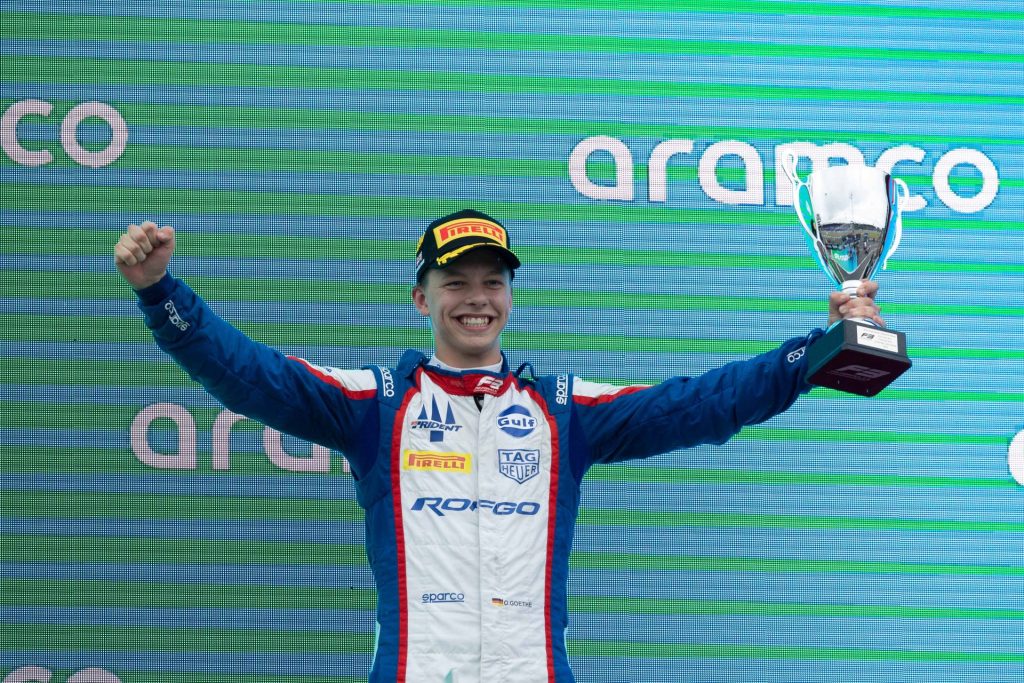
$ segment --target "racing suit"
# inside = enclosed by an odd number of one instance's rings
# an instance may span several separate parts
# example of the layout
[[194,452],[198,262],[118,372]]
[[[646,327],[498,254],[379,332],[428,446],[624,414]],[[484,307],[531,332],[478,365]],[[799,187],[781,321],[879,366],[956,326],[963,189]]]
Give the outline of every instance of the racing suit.
[[820,330],[750,360],[732,363],[696,378],[676,377],[655,386],[616,387],[564,375],[535,377],[528,365],[513,374],[503,356],[502,371],[447,371],[427,364],[424,355],[408,350],[394,369],[372,366],[354,371],[320,367],[252,341],[219,317],[185,284],[169,276],[139,293],[140,305],[159,345],[227,408],[285,432],[343,453],[351,465],[359,504],[365,511],[367,553],[377,588],[377,641],[370,682],[572,682],[564,638],[567,621],[567,574],[582,477],[591,465],[644,457],[698,444],[724,442],[746,425],[761,422],[786,409],[806,390],[804,347]]

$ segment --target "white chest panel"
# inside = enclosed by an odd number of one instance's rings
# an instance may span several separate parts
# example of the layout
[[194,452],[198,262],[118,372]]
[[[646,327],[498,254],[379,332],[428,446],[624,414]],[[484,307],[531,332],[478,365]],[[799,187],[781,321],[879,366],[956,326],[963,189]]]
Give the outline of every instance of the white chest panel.
[[486,396],[480,410],[471,396],[448,396],[423,374],[421,393],[410,401],[402,430],[400,484],[408,616],[408,681],[441,681],[451,672],[455,681],[546,681],[545,597],[547,588],[549,522],[554,518],[551,499],[552,432],[542,406],[527,392],[512,388],[500,396]]

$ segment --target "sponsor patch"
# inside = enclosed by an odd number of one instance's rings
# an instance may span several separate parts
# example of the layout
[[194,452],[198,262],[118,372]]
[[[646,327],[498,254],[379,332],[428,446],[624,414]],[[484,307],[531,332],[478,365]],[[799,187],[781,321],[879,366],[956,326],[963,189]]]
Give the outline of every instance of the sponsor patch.
[[492,597],[491,602],[492,606],[503,607],[532,608],[533,606],[532,601],[520,600],[510,600],[498,597]]
[[516,502],[510,501],[474,500],[462,498],[420,497],[409,507],[413,511],[421,511],[428,510],[439,516],[445,516],[449,513],[488,511],[497,516],[519,515],[530,516],[537,515],[541,509],[541,504],[533,501],[526,501]]
[[465,474],[471,472],[472,464],[472,456],[468,453],[449,453],[414,451],[404,451],[402,464],[403,470],[434,471]]
[[385,397],[393,397],[395,392],[395,387],[392,375],[388,368],[381,367],[380,370],[383,384],[382,388],[382,392]]
[[857,326],[857,342],[862,345],[895,353],[899,352],[898,336],[890,332],[883,331],[875,328],[870,328],[862,326]]
[[566,405],[568,401],[568,375],[558,375],[556,383],[556,402],[561,405]]
[[495,377],[487,376],[482,376],[476,386],[473,393],[478,394],[482,393],[496,396],[500,390],[503,384],[503,380]]
[[168,318],[170,322],[180,330],[183,331],[187,330],[190,325],[181,318],[173,302],[169,300],[164,304],[164,308],[168,313]]
[[446,404],[443,417],[436,398],[432,396],[430,414],[428,415],[426,403],[422,406],[418,418],[412,421],[411,428],[416,430],[425,429],[430,431],[429,439],[433,443],[442,442],[445,434],[449,432],[458,432],[463,427],[456,423],[450,403]]
[[497,419],[497,426],[504,432],[514,437],[519,438],[527,436],[533,432],[538,423],[537,419],[532,416],[527,408],[517,404],[513,405],[501,412]]
[[508,247],[507,236],[505,230],[497,224],[480,218],[461,218],[443,224],[433,229],[436,244],[438,248],[451,241],[467,235],[478,235],[490,240],[503,247]]
[[440,592],[438,593],[423,593],[421,599],[424,604],[447,603],[462,603],[466,600],[464,594],[460,592]]
[[498,453],[499,473],[521,484],[536,476],[540,470],[540,450],[510,449],[500,449]]

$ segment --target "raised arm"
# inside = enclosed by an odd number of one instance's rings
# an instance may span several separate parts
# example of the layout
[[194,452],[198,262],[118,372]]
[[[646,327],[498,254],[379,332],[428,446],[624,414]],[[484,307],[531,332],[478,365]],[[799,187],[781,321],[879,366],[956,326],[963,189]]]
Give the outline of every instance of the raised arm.
[[126,281],[135,289],[142,311],[159,347],[165,351],[195,380],[230,410],[257,420],[280,431],[344,452],[350,461],[358,477],[373,464],[365,461],[374,450],[366,440],[376,438],[376,382],[373,371],[324,369],[297,358],[292,358],[253,340],[215,314],[185,283],[170,276],[168,268],[175,246],[174,228],[149,222],[129,226],[115,247],[115,263]]
[[[697,377],[674,377],[652,387],[620,387],[577,380],[573,383],[573,404],[589,446],[590,462],[611,462],[647,456],[701,444],[721,444],[747,426],[760,423],[786,410],[811,387],[806,380],[806,347],[824,332],[815,329],[809,335],[789,340],[776,349],[747,360],[733,362]],[[875,282],[863,281],[855,298],[837,291],[829,297],[829,325],[840,319],[865,317],[885,326],[874,298],[878,288]]]

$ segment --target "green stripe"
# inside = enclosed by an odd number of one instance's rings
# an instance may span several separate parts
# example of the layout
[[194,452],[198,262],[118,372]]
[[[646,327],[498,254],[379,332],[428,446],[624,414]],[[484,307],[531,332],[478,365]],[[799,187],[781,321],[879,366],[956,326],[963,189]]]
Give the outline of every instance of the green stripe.
[[[152,474],[157,470],[140,462],[128,448],[114,449],[80,446],[65,447],[49,446],[10,446],[0,445],[0,470],[7,473],[72,474]],[[229,461],[229,470],[214,469],[210,452],[199,445],[194,469],[175,470],[171,469],[159,469],[161,475],[178,475],[186,477],[214,474],[221,477],[229,473],[234,476],[283,475],[285,471],[272,464],[264,453],[238,451],[237,447],[231,449]],[[344,463],[335,456],[332,460],[330,474],[342,476]],[[316,475],[322,477],[324,473]]]
[[[1017,490],[1020,486],[1008,476],[998,478],[869,474],[816,472],[660,467],[647,462],[642,465],[598,465],[588,470],[587,480],[641,485],[666,484],[863,487],[892,488]],[[153,474],[154,469],[138,461],[128,448],[25,446],[0,445],[0,471],[11,473],[43,473],[48,474],[91,473]],[[282,474],[282,470],[272,465],[263,454],[231,452],[231,475]],[[212,470],[209,452],[199,451],[195,470],[162,470],[161,474],[189,477],[199,474],[224,475],[224,471]],[[339,463],[331,469],[342,469]]]
[[[748,357],[777,347],[773,342],[745,340],[691,339],[572,333],[567,332],[547,333],[509,331],[504,334],[504,348],[512,352],[539,350],[612,352],[709,353],[743,355]],[[414,348],[427,349],[432,346],[429,330],[417,328],[300,323],[251,323],[235,321],[240,330],[249,336],[273,347],[291,348],[297,345],[322,345],[326,339],[334,345],[368,348]],[[152,338],[140,319],[99,316],[78,316],[74,317],[25,314],[0,314],[0,341],[85,342],[150,342]],[[1024,350],[938,347],[909,347],[910,358],[925,358],[971,360],[1024,360]]]
[[[3,510],[7,516],[23,518],[72,519],[107,518],[115,509],[119,520],[166,520],[315,521],[362,523],[364,515],[354,500],[335,500],[207,495],[203,496],[62,491],[58,492],[6,489],[5,493],[12,501]],[[971,533],[1024,533],[1024,523],[989,521],[975,521],[843,516],[728,513],[713,512],[702,513],[583,507],[578,518],[581,524],[595,526],[645,527],[663,529],[683,527],[809,530],[848,530]]]
[[[238,674],[212,673],[204,670],[199,675],[195,672],[156,671],[145,667],[152,664],[141,656],[135,660],[131,668],[119,667],[108,667],[116,670],[119,679],[125,683],[212,683],[259,683],[269,681],[273,683],[366,683],[366,677],[336,676],[282,675],[278,673],[262,676],[256,673]],[[57,683],[70,680],[79,669],[48,668],[53,674],[49,683]],[[65,661],[68,656],[64,653],[52,650],[54,661]],[[36,647],[34,651],[39,652],[41,648]],[[4,628],[0,627],[0,636]]]
[[[761,209],[693,209],[658,206],[612,204],[603,202],[563,203],[479,201],[471,198],[427,199],[420,198],[281,192],[234,191],[213,189],[150,188],[20,183],[0,183],[0,208],[12,210],[52,211],[69,206],[69,193],[74,194],[74,207],[88,206],[94,212],[109,211],[119,215],[148,215],[183,212],[261,216],[272,215],[390,219],[413,218],[424,223],[470,205],[495,216],[514,216],[517,220],[564,221],[575,223],[581,220],[619,222],[625,224],[692,224],[706,227],[717,225],[780,228],[801,234],[792,211]],[[986,221],[980,220],[917,218],[905,221],[909,230],[950,230],[1015,231],[1024,230],[1024,221]]]
[[[221,105],[178,105],[171,103],[147,103],[107,101],[135,126],[226,126],[247,128],[348,131],[397,132],[527,135],[531,134],[585,136],[602,134],[626,138],[630,137],[762,140],[783,142],[796,140],[820,143],[843,142],[858,144],[872,142],[895,145],[908,143],[906,134],[889,129],[874,131],[840,131],[825,129],[768,128],[745,126],[626,122],[616,120],[500,117],[465,114],[453,115],[389,112],[385,113],[288,107],[256,107]],[[915,144],[995,146],[1024,146],[1024,138],[930,134],[918,132],[913,137]],[[50,100],[54,107],[50,120],[60,120],[80,101]]]
[[[341,170],[350,174],[387,174],[508,178],[569,179],[568,161],[509,158],[464,157],[414,154],[308,150],[298,149],[273,149],[156,145],[127,145],[116,165],[119,170],[139,169],[238,172],[300,172],[316,174]],[[616,171],[614,164],[587,160],[587,174],[593,181],[614,180]],[[666,169],[667,181],[697,183],[698,174],[696,166],[676,166]],[[716,176],[721,183],[742,185],[746,176],[745,168],[717,167]],[[979,188],[983,182],[982,177],[952,175],[948,178],[951,188],[965,190],[964,194],[975,194],[969,190]],[[75,169],[79,164],[60,152],[55,142],[48,147],[56,153],[48,167]],[[932,188],[932,176],[900,174],[912,190]],[[1003,191],[1024,187],[1024,179],[1001,178],[999,184]],[[648,175],[647,163],[634,163],[634,181],[646,182]],[[775,183],[776,174],[773,169],[764,169],[763,182],[770,186]],[[19,168],[18,164],[5,156],[0,156],[0,167]],[[960,173],[958,165],[953,172]]]
[[45,562],[62,564],[88,562],[138,564],[150,563],[276,565],[284,564],[362,567],[367,565],[364,546],[351,544],[220,539],[194,539],[136,538],[100,536],[62,536],[19,534],[0,534],[6,562]]
[[1024,663],[1024,654],[1016,652],[985,652],[930,650],[884,649],[841,647],[792,646],[760,645],[756,644],[662,643],[646,641],[568,640],[567,644],[569,656],[660,659],[745,659],[832,661],[948,662],[971,663]]
[[[42,579],[0,579],[1,604],[12,607],[85,607],[299,609],[374,610],[376,603],[376,593],[374,589],[271,586],[252,584],[185,584],[129,581],[66,581]],[[569,595],[568,602],[570,611],[577,614],[619,614],[728,616],[749,615],[768,617],[822,617],[845,618],[1017,620],[1024,619],[1024,610],[1005,608],[976,608],[957,606],[932,607],[928,606],[877,604],[800,603],[768,601],[708,600],[579,595]]]
[[[177,365],[171,362],[117,360],[113,361],[85,359],[43,359],[12,355],[7,358],[5,382],[9,384],[72,386],[84,388],[93,387],[144,388],[163,387],[194,391],[195,385]],[[888,387],[884,392],[869,400],[945,402],[1000,403],[1024,403],[1024,392],[977,391],[952,389],[919,390]],[[659,382],[662,377],[591,377],[592,381],[622,386]],[[833,390],[817,388],[809,394],[808,400],[846,401],[859,399]],[[320,343],[324,356],[330,356],[329,348]]]
[[849,59],[978,62],[1024,63],[1024,55],[1008,53],[917,49],[907,45],[890,48],[850,47],[839,45],[809,45],[735,41],[687,40],[635,36],[625,37],[591,34],[482,31],[299,23],[128,17],[108,17],[47,13],[1,12],[0,17],[0,38],[49,40],[54,35],[74,36],[75,41],[123,40],[125,36],[140,44],[163,42],[191,45],[235,43],[247,45],[304,45],[320,47],[376,47],[449,50],[455,45],[461,50],[479,49],[497,51],[576,53],[604,53],[735,56],[813,59]]
[[62,607],[190,608],[301,609],[374,610],[376,603],[376,593],[374,589],[350,587],[311,587],[301,586],[217,583],[212,585],[127,581],[23,579],[0,579],[0,604],[7,606],[39,606]]
[[[8,401],[0,401],[0,427],[10,428],[107,429],[126,429],[144,405],[119,404],[107,405],[88,402],[78,403],[62,403],[51,401]],[[787,428],[748,426],[735,438],[760,441],[802,441],[820,443],[865,443],[998,446],[1007,444],[1007,437],[1000,435],[987,435],[974,432],[962,433],[946,433],[888,430],[861,430],[834,428]],[[208,431],[224,408],[218,407],[194,407],[189,410],[199,431]],[[258,423],[246,419],[232,428],[254,430],[261,427]],[[166,429],[176,429],[168,418]],[[961,425],[969,430],[971,425]]]
[[[388,0],[377,4],[397,6],[480,7],[556,9],[680,13],[748,14],[768,16],[790,16],[907,18],[916,20],[937,19],[997,21],[1024,21],[1024,12],[999,11],[957,8],[903,7],[890,4],[854,4],[773,0],[769,3],[762,0],[667,0],[571,0]],[[345,0],[328,0],[334,2]]]
[[[181,256],[252,258],[265,257],[321,260],[327,256],[356,260],[391,261],[397,256],[414,254],[415,240],[400,240],[178,232],[177,254]],[[559,264],[641,266],[676,268],[744,268],[790,270],[818,269],[811,256],[721,253],[662,249],[626,249],[521,245],[514,248],[528,264],[553,265]],[[384,293],[382,301],[407,302],[410,286],[361,282],[279,278],[232,278],[189,276],[201,291],[211,291],[228,300],[248,300],[262,296],[275,296],[274,300],[320,300],[355,301],[353,291],[364,297],[376,287]],[[83,229],[61,229],[6,226],[0,234],[0,254],[102,256],[111,258],[121,230]],[[122,299],[131,290],[112,273],[91,273],[60,271],[0,271],[0,280],[13,294],[21,290],[21,277],[27,286],[42,296],[78,285],[101,288],[98,293],[115,293]],[[893,271],[1009,275],[1024,274],[1024,264],[957,261],[894,260],[890,266]],[[676,301],[708,301],[706,297],[598,292],[587,292],[579,300],[601,302],[603,297],[623,297],[630,309],[640,301],[653,301],[655,309]],[[965,305],[965,315],[1020,315],[1021,306],[990,307]],[[886,308],[904,306],[907,313],[941,315],[948,311],[940,305],[886,303]],[[556,302],[560,306],[571,293],[560,290],[516,290],[518,300],[522,292],[548,297],[542,303]],[[769,301],[747,297],[721,297],[714,300],[756,303],[756,311]],[[795,305],[816,307],[793,309],[802,311],[820,310],[824,303],[815,299]],[[288,287],[287,294],[274,294],[278,287]],[[45,288],[56,284],[60,288],[46,292]],[[794,239],[802,240],[794,230]]]
[[377,92],[404,91],[457,93],[516,94],[601,95],[623,97],[655,97],[707,99],[714,98],[750,100],[812,100],[826,102],[891,102],[895,99],[905,104],[1011,106],[1024,105],[1024,97],[1013,95],[898,91],[881,89],[778,86],[642,80],[634,79],[493,74],[450,71],[424,71],[197,62],[36,56],[7,57],[7,69],[18,81],[31,74],[31,80],[57,84],[94,84],[135,86],[158,85],[251,87],[255,84],[265,87],[371,91]]
[[[35,625],[19,624],[2,630],[5,643],[11,650],[36,651],[41,643],[59,643],[62,650],[82,650],[201,653],[228,652],[258,652],[364,654],[372,652],[373,638],[371,633],[350,631],[253,629],[249,628],[174,628],[143,626],[68,626],[56,624]],[[709,658],[844,660],[996,663],[1024,663],[1024,654],[1009,652],[971,652],[936,650],[899,650],[802,646],[786,646],[659,643],[647,641],[568,640],[570,656],[626,657],[659,659],[682,658]]]
[[[86,563],[91,562],[137,564],[161,563],[208,564],[253,564],[264,565],[297,564],[305,566],[318,564],[357,567],[366,566],[366,554],[362,545],[292,542],[242,541],[227,539],[191,539],[119,538],[104,536],[62,536],[19,534],[1,534],[0,539],[5,548],[5,559],[10,562]],[[811,573],[856,574],[978,576],[1024,576],[1024,566],[909,562],[875,562],[871,561],[783,559],[585,552],[574,552],[569,561],[573,568],[585,570],[708,572]]]
[[[821,313],[826,306],[822,299],[788,299],[757,297],[638,293],[517,288],[515,292],[516,308],[545,307],[622,310],[771,312],[778,313]],[[252,278],[189,276],[189,284],[198,291],[208,293],[210,301],[256,302],[263,301],[321,304],[342,303],[405,305],[410,303],[410,286],[374,282],[275,278]],[[113,273],[92,273],[69,271],[29,271],[7,270],[0,274],[0,285],[11,298],[52,299],[55,293],[70,293],[90,299],[112,299],[135,302],[134,295],[123,279]],[[745,267],[755,256],[659,252],[660,258],[692,259],[695,267],[706,267],[713,261],[716,268]],[[956,308],[959,316],[1004,317],[1024,317],[1024,306],[965,305]],[[884,303],[887,314],[948,316],[948,305]],[[959,272],[971,272],[974,265],[982,272],[1004,275],[1018,269],[1024,274],[1024,264],[1010,264],[1005,268],[993,268],[993,264],[964,264]],[[66,233],[57,239],[58,231],[44,231],[33,240],[38,247],[44,247],[51,238],[66,241]],[[109,255],[111,242],[101,242],[102,255]],[[201,250],[203,254],[214,256],[219,249]],[[356,247],[357,252],[368,251],[372,246]],[[27,249],[34,247],[26,241],[18,244]],[[377,259],[384,259],[385,254],[375,253]],[[267,253],[256,246],[254,253]],[[19,240],[15,229],[12,239]],[[777,260],[770,265],[783,266]]]
[[[1024,523],[922,519],[803,515],[726,513],[692,513],[644,510],[638,509],[581,508],[578,520],[584,525],[664,529],[680,527],[719,528],[735,528],[844,531],[850,530],[963,533],[1024,533]],[[896,496],[898,491],[892,490],[891,495]]]
[[999,489],[1014,490],[1019,487],[1009,476],[1002,478],[990,478],[941,476],[925,476],[785,471],[774,471],[665,467],[657,467],[647,464],[641,466],[624,464],[612,465],[597,465],[587,471],[587,480],[621,483],[642,484],[702,484],[796,486],[828,486],[898,488],[938,488]]
[[258,653],[265,652],[325,654],[367,654],[373,651],[373,632],[329,630],[312,624],[309,630],[278,630],[248,627],[229,628],[225,627],[179,628],[134,625],[116,626],[94,625],[20,624],[0,627],[5,649],[36,652],[47,644],[65,653],[76,650],[155,652],[167,652],[187,654],[226,652],[241,653]]
[[115,516],[121,520],[169,520],[312,521],[362,523],[365,516],[355,500],[341,499],[231,496],[233,495],[172,495],[133,493],[104,493],[69,491],[17,491],[13,489],[3,489],[8,500],[4,505],[5,516],[66,519],[105,518]]
[[569,596],[569,610],[576,613],[636,615],[663,615],[733,616],[742,615],[764,617],[923,619],[1024,620],[1024,609],[977,608],[963,607],[928,607],[876,604],[797,603],[761,601],[672,599],[607,596]]
[[769,559],[746,557],[716,557],[615,553],[573,552],[569,563],[573,568],[593,570],[623,570],[635,572],[666,571],[696,572],[703,571],[786,573],[870,574],[899,575],[908,574],[921,575],[976,576],[1024,576],[1024,566],[909,562],[885,562],[842,560]]
[[780,428],[748,426],[734,438],[753,440],[776,441],[804,441],[818,443],[832,442],[837,443],[871,443],[931,445],[935,444],[952,445],[979,445],[1000,446],[1007,445],[1009,438],[999,435],[986,435],[974,433],[962,434],[874,430],[814,429]]
[[[72,429],[104,429],[127,430],[133,419],[145,406],[128,404],[106,405],[86,402],[80,403],[60,403],[48,401],[0,401],[0,428],[52,428],[65,430]],[[218,407],[191,407],[190,412],[194,419],[197,429],[204,431],[210,430],[216,417],[225,409]],[[231,429],[251,430],[262,429],[261,425],[251,420],[237,422]],[[165,429],[177,432],[177,428],[169,418],[164,418],[162,426],[156,422],[150,429]],[[114,384],[117,378],[110,378]]]

